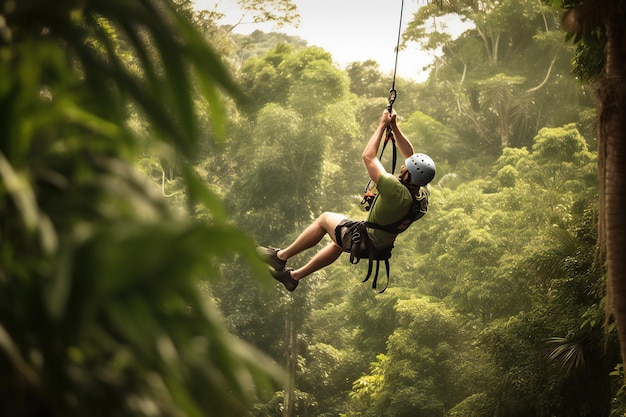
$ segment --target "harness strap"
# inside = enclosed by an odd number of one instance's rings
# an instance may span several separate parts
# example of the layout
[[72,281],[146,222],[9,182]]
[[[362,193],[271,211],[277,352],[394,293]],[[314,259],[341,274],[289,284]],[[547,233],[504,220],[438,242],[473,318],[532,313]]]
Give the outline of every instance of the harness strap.
[[372,288],[376,288],[377,283],[378,279],[379,272],[380,266],[380,261],[377,260],[376,263],[376,271],[372,284]]
[[[390,267],[389,260],[387,259],[384,260],[386,270],[387,280],[385,285],[383,289],[379,291],[379,293],[383,293],[387,288],[389,284],[390,278]],[[377,282],[376,282],[372,284],[375,286],[377,286]]]
[[[382,294],[388,287],[390,279],[390,267],[389,260],[393,247],[394,246],[376,252],[372,243],[364,227],[365,222],[359,222],[362,226],[362,232],[355,230],[351,235],[352,242],[349,259],[351,264],[357,264],[364,255],[368,257],[368,271],[366,277],[362,280],[363,283],[369,280],[372,275],[373,271],[374,262],[376,262],[376,268],[373,280],[372,281],[372,289],[377,290],[380,267],[380,260],[384,261],[387,279],[384,288],[377,291]],[[362,245],[367,250],[366,254],[362,253],[361,250]]]
[[[368,271],[366,276],[362,282],[366,282],[370,277],[372,273],[373,262],[374,252],[373,246],[371,244],[365,246],[368,247],[368,261],[369,259],[368,266]],[[374,279],[374,283],[378,275],[378,271],[377,271],[375,280]]]
[[[362,282],[366,282],[371,276],[374,262],[376,263],[376,269],[374,277],[372,283],[372,288],[376,290],[378,285],[378,281],[380,266],[380,259],[372,260],[370,257],[368,264],[368,273],[366,277]],[[378,293],[383,293],[387,288],[389,284],[390,278],[390,264],[388,259],[383,259],[385,267],[387,280],[384,287],[380,290],[378,290]]]
[[395,140],[395,138],[391,129],[391,126],[388,126],[388,137],[390,137],[393,146],[392,149],[392,163],[391,174],[393,175],[395,171],[395,168],[397,160],[397,148]]
[[[364,222],[364,226],[371,228],[384,231],[390,233],[398,234],[407,230],[410,224],[422,217],[425,213],[422,209],[422,205],[413,192],[409,189],[413,200],[409,209],[405,215],[397,221],[391,224],[383,225],[371,222]],[[399,227],[409,220],[411,222],[407,224],[402,228]],[[409,187],[405,185],[408,189]]]

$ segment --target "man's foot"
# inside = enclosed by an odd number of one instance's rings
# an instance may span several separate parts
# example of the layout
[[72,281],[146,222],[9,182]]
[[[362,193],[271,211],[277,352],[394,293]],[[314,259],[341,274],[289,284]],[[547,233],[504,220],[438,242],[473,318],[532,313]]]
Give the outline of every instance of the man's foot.
[[288,268],[280,271],[270,270],[270,273],[274,278],[282,283],[289,292],[294,291],[298,285],[299,280],[294,280],[291,275],[292,268]]
[[256,249],[257,253],[261,258],[265,262],[277,271],[283,271],[286,265],[286,261],[278,258],[277,253],[280,249],[275,248],[271,247],[267,247],[258,246]]

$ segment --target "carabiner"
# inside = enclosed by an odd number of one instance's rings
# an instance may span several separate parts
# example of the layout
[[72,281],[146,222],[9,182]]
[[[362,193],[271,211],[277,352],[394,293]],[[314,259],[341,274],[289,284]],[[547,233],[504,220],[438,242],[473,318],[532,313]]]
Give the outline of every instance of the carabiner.
[[390,114],[392,109],[393,103],[394,103],[396,98],[397,92],[394,88],[393,88],[389,90],[387,111],[388,110]]

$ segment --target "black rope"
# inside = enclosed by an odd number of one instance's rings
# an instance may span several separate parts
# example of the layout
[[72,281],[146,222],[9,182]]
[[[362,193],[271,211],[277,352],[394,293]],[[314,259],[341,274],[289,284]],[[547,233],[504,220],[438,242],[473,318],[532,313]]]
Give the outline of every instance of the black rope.
[[404,0],[402,0],[401,4],[400,17],[398,28],[398,35],[397,39],[396,52],[394,69],[392,85],[392,90],[395,89],[396,73],[397,69],[398,57],[399,47],[401,35],[401,28],[402,22],[403,8]]
[[392,86],[390,90],[389,89],[388,104],[387,108],[390,114],[391,113],[392,107],[395,101],[397,93],[395,86],[397,70],[399,50],[399,46],[401,37],[402,17],[403,16],[404,0],[402,0],[401,4],[400,17],[398,28],[398,35],[397,39],[395,60],[394,69],[393,73]]

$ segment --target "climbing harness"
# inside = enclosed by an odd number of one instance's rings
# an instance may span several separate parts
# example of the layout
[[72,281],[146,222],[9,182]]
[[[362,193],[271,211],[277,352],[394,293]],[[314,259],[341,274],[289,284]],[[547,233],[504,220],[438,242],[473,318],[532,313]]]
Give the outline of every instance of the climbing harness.
[[[385,291],[389,283],[390,273],[390,266],[389,261],[393,249],[393,245],[385,248],[379,249],[374,248],[367,232],[367,228],[377,229],[397,235],[408,229],[411,224],[425,215],[428,209],[428,202],[429,192],[423,187],[417,197],[407,185],[404,185],[408,188],[413,200],[409,209],[403,217],[394,223],[387,225],[381,225],[366,221],[348,221],[344,226],[348,228],[348,232],[351,239],[350,252],[350,264],[357,264],[361,258],[368,258],[368,271],[366,277],[362,282],[367,282],[372,275],[374,262],[376,263],[376,267],[372,282],[372,288],[381,293]],[[384,261],[386,273],[386,283],[378,290],[378,281],[380,266],[380,261]],[[343,240],[337,235],[338,242]]]

